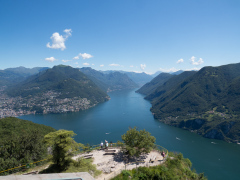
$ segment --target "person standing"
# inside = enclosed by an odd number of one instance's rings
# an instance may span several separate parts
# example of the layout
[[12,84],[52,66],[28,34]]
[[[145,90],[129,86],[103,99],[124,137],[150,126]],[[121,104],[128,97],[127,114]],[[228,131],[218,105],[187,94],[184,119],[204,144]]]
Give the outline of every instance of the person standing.
[[107,140],[105,140],[105,149],[107,146]]
[[108,151],[108,141],[106,141],[106,148]]
[[103,142],[101,141],[100,147],[101,145],[101,151],[103,148]]

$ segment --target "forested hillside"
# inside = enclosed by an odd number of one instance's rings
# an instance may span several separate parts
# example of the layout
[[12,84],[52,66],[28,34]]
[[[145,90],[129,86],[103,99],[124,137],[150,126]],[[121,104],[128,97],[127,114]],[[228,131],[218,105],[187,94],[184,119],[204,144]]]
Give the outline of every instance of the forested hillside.
[[[51,127],[34,123],[30,121],[18,119],[19,118],[8,117],[10,118],[6,118],[0,119],[0,171],[1,171],[27,164],[33,162],[37,161],[42,160],[47,157],[47,147],[44,145],[43,140],[44,136],[50,132],[56,131]],[[5,173],[1,173],[1,175],[5,175],[9,173],[7,172]],[[16,171],[14,170],[9,172],[12,173]],[[19,171],[19,169],[16,170]]]
[[150,75],[143,72],[142,73],[130,72],[123,71],[124,75],[125,74],[131,79],[140,87],[149,82],[154,78]]
[[157,88],[154,92],[148,95],[146,99],[151,100],[152,104],[151,110],[156,118],[168,124],[195,131],[201,134],[205,137],[221,139],[228,141],[238,142],[240,139],[240,123],[239,119],[240,111],[240,104],[239,102],[240,96],[239,92],[240,88],[239,84],[240,80],[240,63],[236,64],[233,64],[216,67],[205,67],[197,72],[185,72],[175,77],[171,78],[165,83]]
[[23,81],[24,80],[28,77],[32,75],[36,74],[49,68],[45,67],[38,67],[32,68],[18,67],[16,68],[8,68],[4,70],[0,70],[0,87],[5,86],[10,86],[18,83]]
[[[153,100],[155,98],[160,96],[160,95],[172,90],[176,85],[180,83],[185,79],[191,76],[197,72],[193,71],[186,71],[181,74],[177,75],[173,75],[167,76],[167,79],[163,77],[160,73],[160,75],[156,77],[156,82],[153,82],[152,84],[152,80],[149,84],[146,84],[146,88],[148,86],[148,88],[144,89],[147,96],[145,98],[149,100]],[[141,91],[140,90],[136,92],[143,92]],[[164,73],[163,75],[165,75]]]
[[168,73],[162,73],[160,74],[149,82],[147,83],[138,90],[136,92],[146,95],[153,93],[158,87],[162,85],[169,79],[173,76],[174,75],[172,75]]
[[61,94],[57,97],[62,98],[70,98],[77,97],[86,98],[91,101],[91,104],[102,102],[107,100],[107,94],[96,86],[90,79],[77,69],[71,68],[73,67],[60,65],[39,73],[30,77],[26,80],[15,86],[6,90],[7,94],[12,97],[20,96],[22,97],[26,97],[38,95],[45,93],[49,91],[53,91]]

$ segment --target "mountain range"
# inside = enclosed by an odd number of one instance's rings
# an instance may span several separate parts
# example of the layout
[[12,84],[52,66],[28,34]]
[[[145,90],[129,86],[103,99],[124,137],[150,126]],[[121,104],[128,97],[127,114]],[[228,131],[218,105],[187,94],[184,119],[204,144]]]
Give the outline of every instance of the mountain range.
[[173,76],[174,76],[174,75],[167,73],[161,73],[149,82],[144,85],[139,89],[136,92],[146,95],[153,93],[158,87],[162,85]]
[[118,71],[116,70],[109,70],[105,71],[98,71],[103,73],[106,74],[110,74],[115,72],[119,72],[123,74],[125,74],[133,81],[139,86],[137,87],[140,87],[147,83],[153,79],[153,76],[145,73],[144,72],[140,73],[136,72],[131,72],[119,70]]
[[10,86],[20,82],[24,80],[28,77],[32,75],[36,74],[44,70],[49,69],[46,67],[38,67],[32,68],[18,67],[16,68],[8,68],[4,70],[0,70],[0,87],[3,86]]
[[[61,65],[50,68],[42,67],[29,69],[24,67],[4,69],[0,71],[0,85],[5,87],[5,92],[11,97],[16,97],[29,98],[42,96],[45,92],[49,99],[43,101],[49,106],[38,112],[51,112],[52,97],[48,92],[57,92],[53,95],[60,99],[77,97],[84,98],[90,101],[92,105],[105,101],[109,99],[107,92],[117,90],[127,89],[139,87],[141,84],[146,83],[137,92],[145,95],[145,99],[151,101],[152,105],[151,110],[155,118],[167,124],[193,131],[205,137],[210,138],[220,139],[231,142],[240,142],[240,63],[215,67],[205,67],[198,71],[180,71],[172,74],[166,73],[161,73],[154,78],[144,73],[139,73],[120,71],[97,71],[91,68],[75,68]],[[64,104],[60,104],[53,112],[61,112],[66,110]],[[74,111],[77,109],[79,101],[75,101],[73,105],[69,106]],[[82,107],[82,109],[92,107],[87,105]],[[32,104],[32,109],[36,109],[34,104]],[[20,102],[26,106],[28,105],[22,101]],[[81,101],[82,105],[86,101]],[[38,105],[43,106],[40,102]],[[28,99],[27,103],[31,103]]]
[[40,95],[49,91],[54,91],[59,93],[59,98],[70,98],[77,97],[86,98],[91,101],[91,104],[93,104],[105,101],[108,99],[108,95],[103,91],[91,80],[78,69],[73,68],[69,66],[58,65],[60,66],[54,66],[53,68],[47,69],[29,77],[25,80],[21,82],[16,85],[9,88],[6,91],[9,96],[14,97],[18,96],[25,97]]
[[[179,70],[175,72],[167,72],[170,74],[174,75],[178,75],[182,73],[183,72],[185,72],[183,70]],[[159,71],[158,71],[153,74],[150,75],[154,78],[160,74],[165,72]]]
[[89,67],[85,67],[80,69],[80,71],[84,73],[86,75],[97,85],[103,90],[108,91],[113,91],[117,90],[128,89],[137,88],[138,86],[133,80],[129,78],[126,74],[116,71],[111,72],[107,73],[103,73],[99,71],[97,71]]
[[[50,113],[75,112],[81,110],[87,109],[101,102],[103,102],[110,99],[106,92],[139,87],[126,73],[115,71],[105,73],[89,68],[73,68],[69,66],[59,65],[52,68],[33,68],[31,69],[22,67],[5,69],[0,72],[4,75],[1,79],[2,84],[0,84],[0,95],[5,104],[1,104],[2,112],[0,113],[0,117],[17,116],[25,114],[30,114],[41,113],[45,114]],[[146,81],[146,77],[149,77],[144,73],[130,73],[128,74],[136,77],[134,79],[142,82]]]
[[[152,106],[151,110],[155,118],[167,124],[168,124],[197,132],[205,137],[225,140],[235,142],[240,140],[240,122],[239,118],[240,112],[240,63],[236,64],[232,64],[216,67],[205,67],[197,72],[194,71],[184,72],[178,75],[173,76],[163,83],[161,80],[164,81],[161,74],[150,82],[137,91],[148,96],[144,97],[152,102]],[[156,87],[156,78],[160,78],[158,87]]]

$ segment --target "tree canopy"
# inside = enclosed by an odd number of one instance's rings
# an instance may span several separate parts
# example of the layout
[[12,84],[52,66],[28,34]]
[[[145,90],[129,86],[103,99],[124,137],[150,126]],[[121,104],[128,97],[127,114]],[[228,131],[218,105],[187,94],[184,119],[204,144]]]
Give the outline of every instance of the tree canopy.
[[50,134],[45,135],[44,140],[45,143],[50,147],[51,147],[52,153],[52,158],[51,158],[54,164],[61,170],[66,170],[72,160],[71,159],[71,155],[73,151],[78,150],[78,148],[81,144],[76,143],[72,137],[72,136],[76,135],[73,131],[61,130],[57,130],[59,131],[48,133]]
[[[50,132],[55,131],[55,129],[51,127],[34,123],[30,121],[18,119],[13,117],[6,118],[0,119],[0,171],[2,171],[30,163],[37,161],[44,160],[47,156],[46,146],[43,142],[44,136]],[[0,175],[5,175],[19,171],[19,167],[18,169],[13,169],[13,170],[2,173]]]
[[136,127],[132,128],[130,128],[125,134],[121,136],[123,141],[124,141],[126,150],[127,150],[127,154],[130,156],[134,156],[138,157],[143,153],[148,153],[152,150],[155,145],[154,143],[155,143],[156,138],[149,133],[145,129],[143,130],[138,131]]

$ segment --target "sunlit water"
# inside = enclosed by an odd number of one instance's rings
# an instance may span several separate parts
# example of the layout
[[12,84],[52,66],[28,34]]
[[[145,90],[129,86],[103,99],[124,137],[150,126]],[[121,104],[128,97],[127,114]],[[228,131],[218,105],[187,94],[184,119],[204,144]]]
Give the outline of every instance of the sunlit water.
[[135,92],[135,90],[125,90],[123,91],[117,91],[109,93],[111,100],[100,104],[88,110],[80,112],[64,114],[33,115],[23,116],[19,117],[22,119],[33,121],[33,122],[50,126],[56,129],[61,129],[72,130],[76,133],[75,140],[81,143],[98,144],[102,141],[106,140],[114,142],[121,139],[121,135],[127,131],[129,127],[136,127],[140,130],[145,129],[155,136],[157,144],[161,145],[171,151],[179,152],[183,153],[184,157],[188,158],[193,162],[193,167],[198,173],[203,172],[210,179],[239,179],[240,175],[240,145],[236,144],[231,144],[221,141],[211,139],[207,139],[188,131],[166,125],[154,119],[150,111],[151,103],[143,99],[144,96]]

